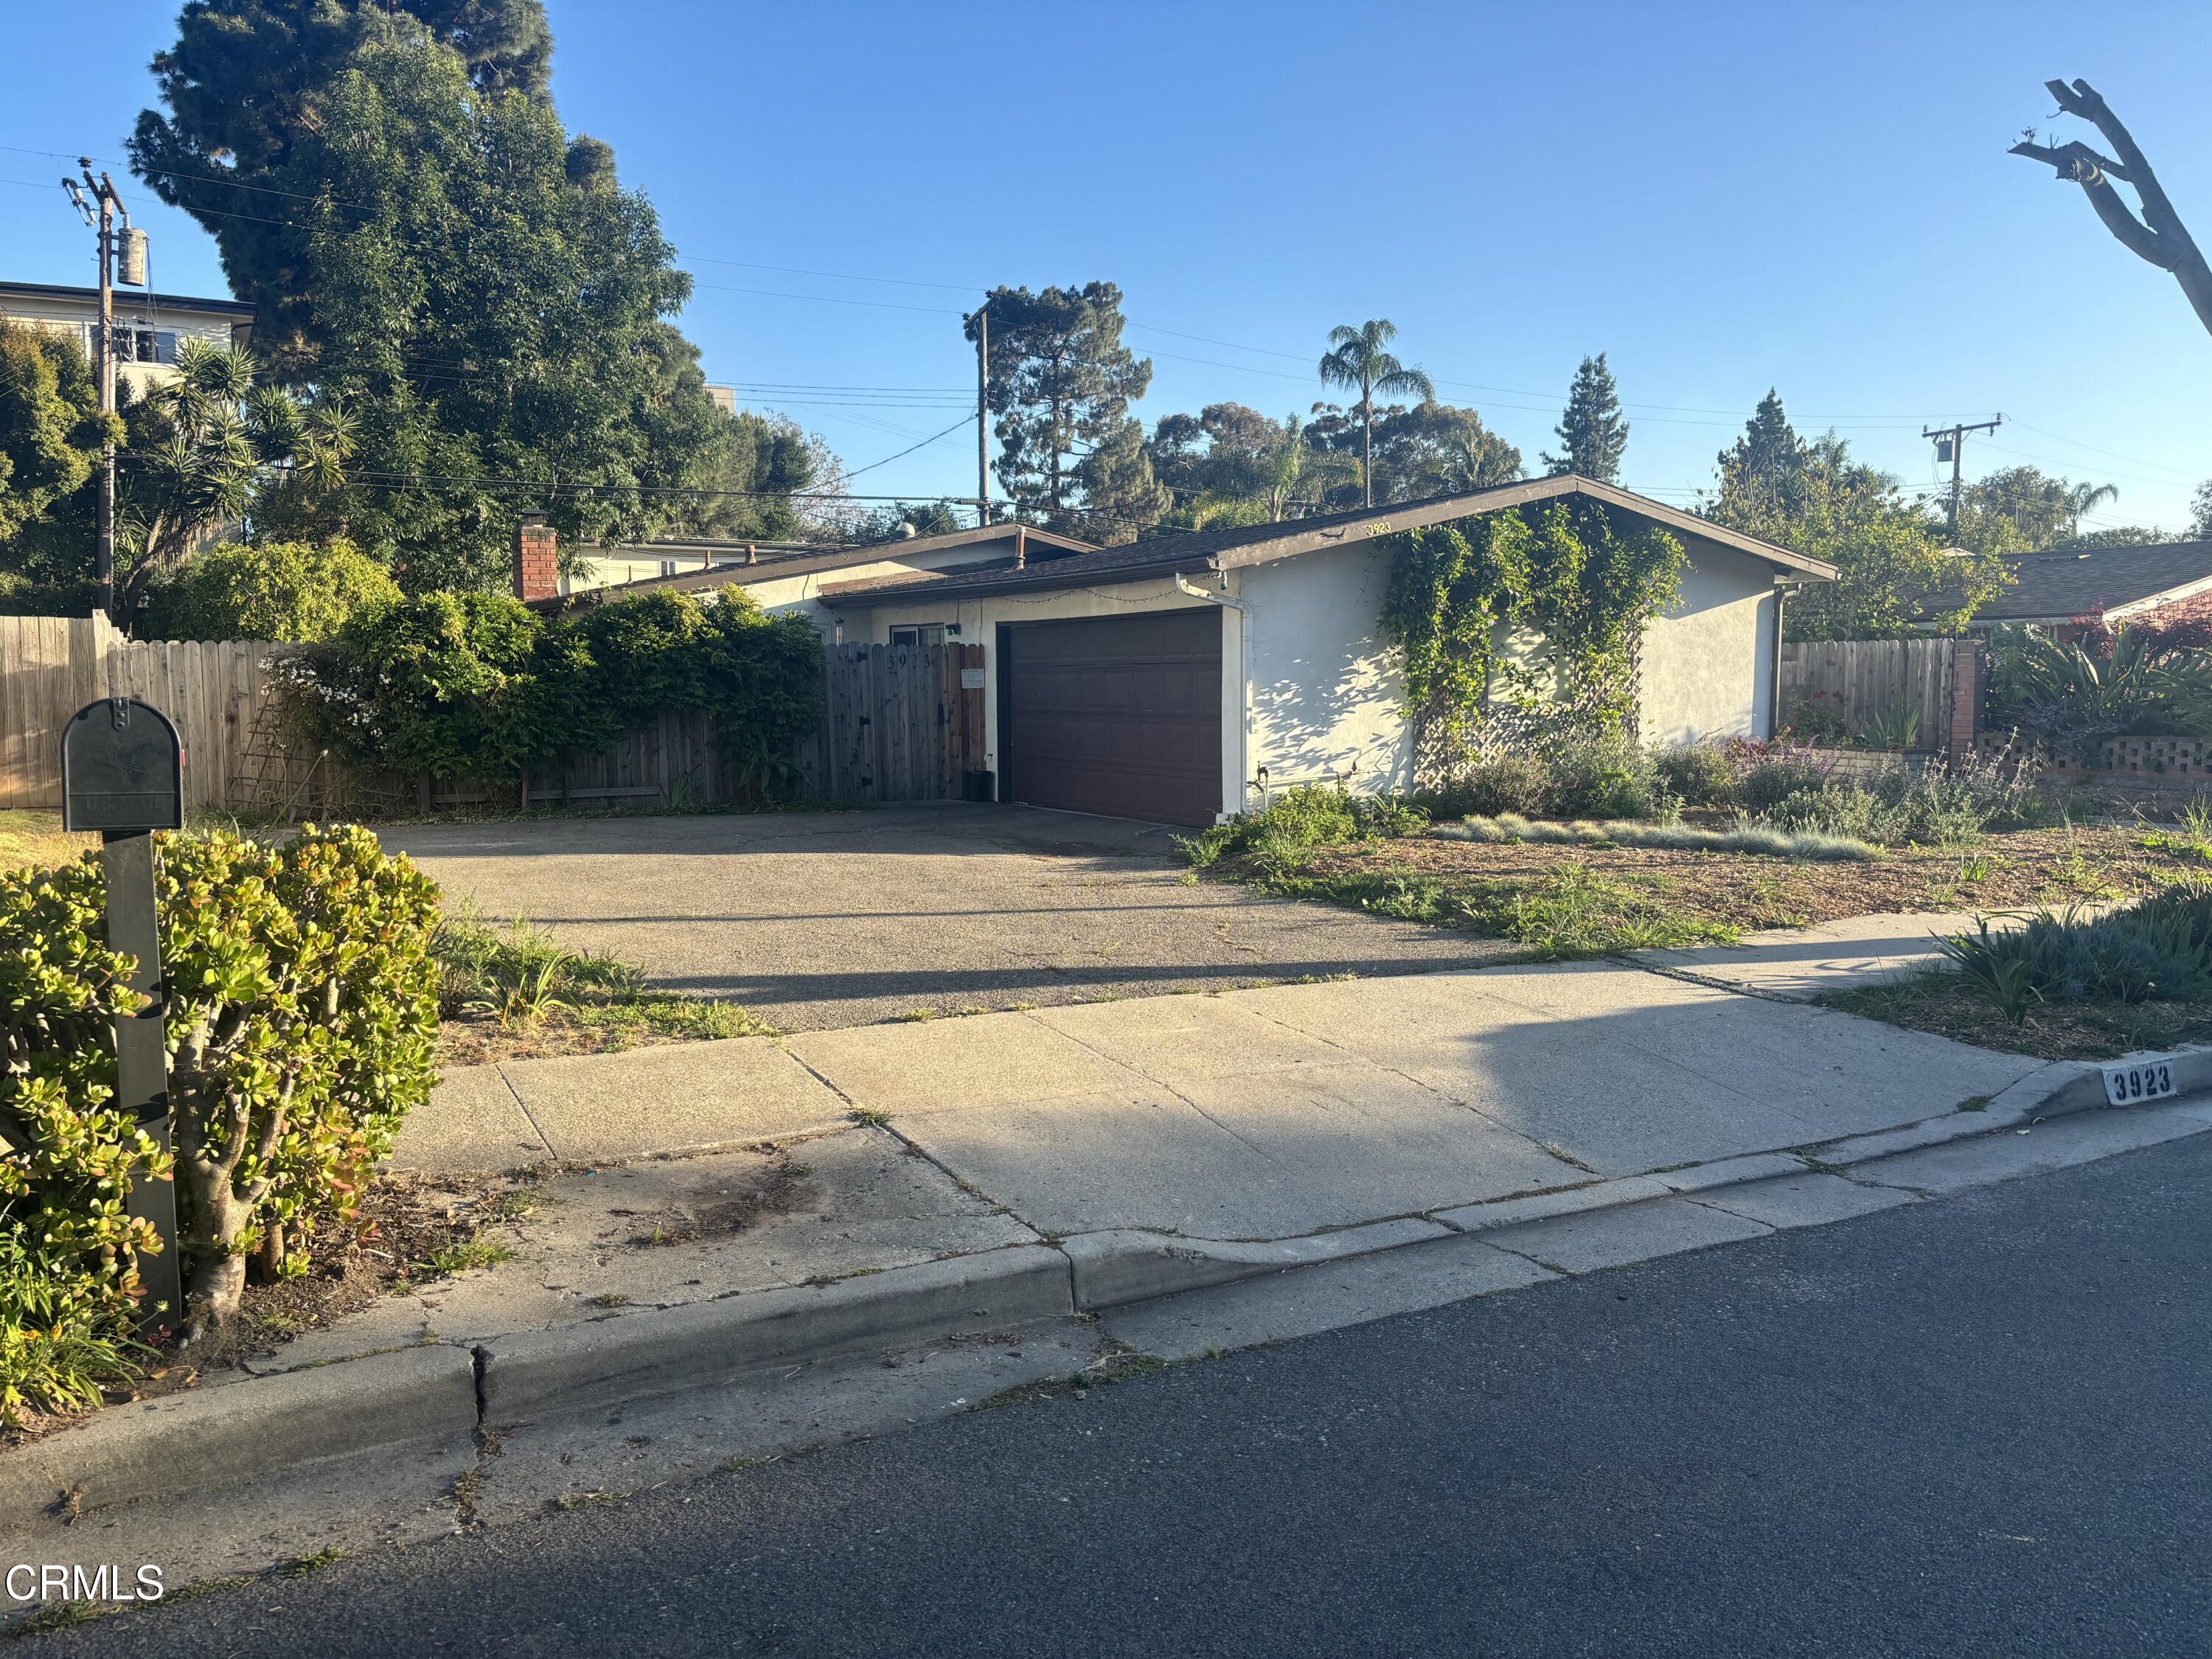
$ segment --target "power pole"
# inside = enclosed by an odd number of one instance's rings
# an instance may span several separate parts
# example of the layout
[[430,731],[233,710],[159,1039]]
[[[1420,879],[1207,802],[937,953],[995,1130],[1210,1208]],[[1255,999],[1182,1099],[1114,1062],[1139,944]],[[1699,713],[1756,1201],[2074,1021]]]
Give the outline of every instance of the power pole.
[[2004,420],[2001,413],[1993,419],[1981,423],[1959,424],[1942,428],[1923,428],[1923,437],[1936,441],[1936,458],[1939,463],[1947,459],[1954,465],[1949,501],[1948,528],[1955,538],[1962,501],[1962,462],[1964,437],[1969,432],[1994,432]]
[[[61,182],[88,228],[96,228],[99,273],[99,314],[96,362],[100,411],[111,417],[116,411],[116,359],[113,329],[113,282],[117,241],[114,220],[119,212],[126,234],[131,231],[129,216],[109,176],[104,172],[94,177],[89,158],[80,157],[83,186],[92,193],[89,202],[76,180],[65,177]],[[102,481],[98,511],[97,571],[103,611],[113,613],[117,450],[111,433],[103,443]]]
[[979,528],[987,527],[991,520],[988,483],[988,297],[972,319],[977,328],[977,350],[978,495],[976,501]]

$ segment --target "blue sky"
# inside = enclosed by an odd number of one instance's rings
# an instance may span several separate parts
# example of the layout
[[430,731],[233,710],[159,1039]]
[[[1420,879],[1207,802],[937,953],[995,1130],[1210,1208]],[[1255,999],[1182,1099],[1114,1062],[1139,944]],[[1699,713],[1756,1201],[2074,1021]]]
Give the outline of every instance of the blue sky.
[[[2212,475],[2212,344],[2172,281],[2114,243],[2074,189],[2003,149],[2024,125],[2057,130],[2044,79],[2087,76],[2132,125],[2201,240],[2212,240],[2212,7],[2176,4],[1726,5],[771,5],[553,0],[556,98],[568,125],[613,144],[625,183],[648,191],[700,288],[684,319],[717,380],[809,390],[750,394],[817,428],[858,469],[954,422],[974,368],[957,315],[986,284],[1116,281],[1126,292],[1130,343],[1156,365],[1144,418],[1231,398],[1280,416],[1322,396],[1311,370],[1334,323],[1390,317],[1402,352],[1536,460],[1579,356],[1607,351],[1632,423],[1624,481],[1677,503],[1711,481],[1713,457],[1771,384],[1802,430],[1832,425],[1915,488],[1938,477],[1921,426],[2004,412],[2005,428],[1968,447],[1969,474],[2021,461],[2121,489],[2095,521],[2182,525],[2194,483]],[[95,29],[70,8],[11,6],[0,110],[0,274],[22,280],[89,282],[88,242],[55,185],[62,152],[112,159],[153,87],[145,64],[173,34],[174,4],[108,0]],[[155,282],[168,291],[225,292],[209,239],[148,198],[133,207],[155,236]],[[972,429],[867,471],[855,489],[972,492]]]

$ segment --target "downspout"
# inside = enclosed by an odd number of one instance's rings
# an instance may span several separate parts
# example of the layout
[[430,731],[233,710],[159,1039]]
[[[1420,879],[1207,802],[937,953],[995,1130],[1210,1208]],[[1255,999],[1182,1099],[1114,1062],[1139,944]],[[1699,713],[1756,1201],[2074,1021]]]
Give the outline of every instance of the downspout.
[[1781,699],[1782,690],[1782,648],[1784,635],[1784,614],[1786,598],[1796,584],[1778,582],[1773,590],[1776,601],[1771,655],[1770,662],[1770,701],[1768,740],[1774,738],[1783,729]]
[[[1237,613],[1240,619],[1237,630],[1237,644],[1236,668],[1238,705],[1236,807],[1237,814],[1244,811],[1246,781],[1250,772],[1249,641],[1249,613],[1248,606],[1240,600],[1228,597],[1225,592],[1210,591],[1195,586],[1179,571],[1173,578],[1176,588],[1185,595],[1212,603]],[[1217,574],[1221,587],[1226,589],[1226,571]]]

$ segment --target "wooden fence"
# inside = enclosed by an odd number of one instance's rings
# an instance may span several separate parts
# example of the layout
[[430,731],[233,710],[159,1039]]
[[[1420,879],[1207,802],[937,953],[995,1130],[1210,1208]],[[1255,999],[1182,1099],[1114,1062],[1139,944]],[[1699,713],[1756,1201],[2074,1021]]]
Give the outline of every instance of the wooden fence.
[[[704,804],[744,800],[769,783],[779,793],[827,800],[877,803],[963,798],[969,773],[984,769],[983,650],[980,645],[841,645],[825,647],[823,722],[790,757],[722,753],[704,714],[672,712],[629,732],[611,749],[538,768],[529,781],[533,803],[631,797]],[[490,798],[443,787],[428,797],[428,804],[444,805]]]
[[[60,732],[77,708],[104,696],[138,695],[171,717],[186,748],[186,805],[231,810],[288,809],[297,816],[377,817],[400,810],[520,800],[523,781],[408,779],[340,767],[297,733],[275,684],[274,669],[290,647],[258,641],[131,642],[105,619],[0,617],[0,808],[58,809]],[[787,757],[722,753],[705,714],[672,712],[627,733],[612,748],[537,769],[526,787],[531,801],[555,802],[626,798],[705,805],[748,799],[764,793],[860,803],[960,799],[985,762],[981,646],[826,647],[822,724]]]
[[132,642],[122,637],[104,616],[83,618],[0,616],[0,809],[60,807],[59,736],[68,720],[86,703],[110,696],[138,696],[162,710],[178,728],[186,752],[185,790],[188,807],[222,807],[237,805],[235,781],[244,770],[270,692],[270,667],[286,648],[261,642]]
[[1790,723],[1801,705],[1818,696],[1839,712],[1850,736],[1900,706],[1917,711],[1917,750],[1932,750],[1944,746],[1950,713],[1950,678],[1953,644],[1949,639],[1929,639],[1785,642],[1780,647],[1780,721]]

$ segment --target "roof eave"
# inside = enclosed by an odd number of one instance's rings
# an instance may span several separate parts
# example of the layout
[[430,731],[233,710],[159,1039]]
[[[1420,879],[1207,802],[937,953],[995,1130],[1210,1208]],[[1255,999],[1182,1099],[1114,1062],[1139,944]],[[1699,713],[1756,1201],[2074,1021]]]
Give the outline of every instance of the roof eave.
[[1285,524],[1281,534],[1209,553],[1171,551],[1177,538],[1162,538],[1162,557],[1106,571],[1055,571],[1048,563],[1024,580],[994,580],[977,586],[953,578],[892,591],[854,583],[843,590],[826,586],[821,602],[848,609],[901,600],[913,594],[957,599],[1054,587],[1152,580],[1178,574],[1235,569],[1577,493],[1754,558],[1798,578],[1832,580],[1837,567],[1727,528],[1625,490],[1571,475],[1519,482],[1479,493],[1382,509],[1369,520],[1301,529],[1296,520]]

